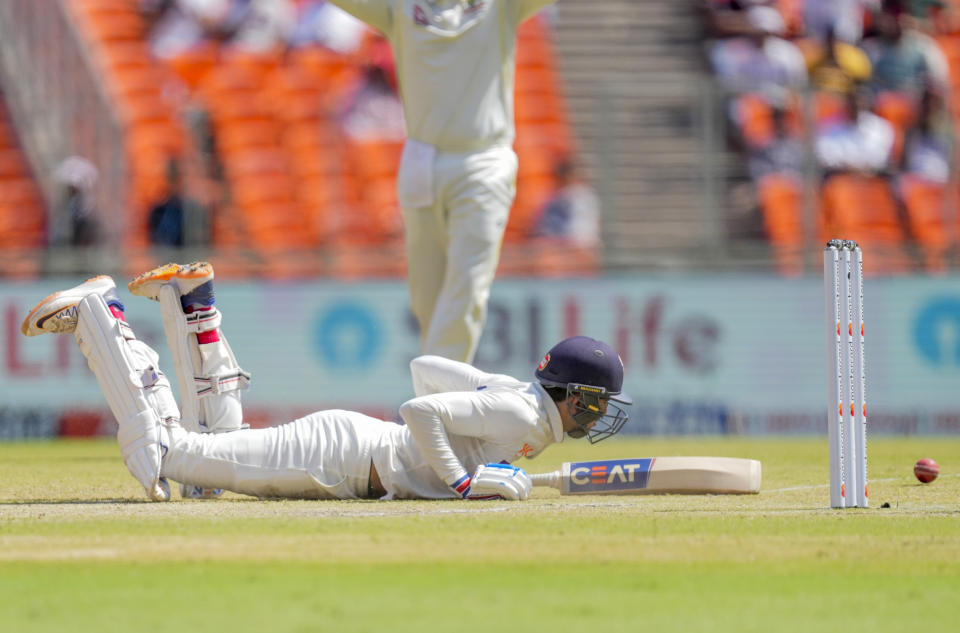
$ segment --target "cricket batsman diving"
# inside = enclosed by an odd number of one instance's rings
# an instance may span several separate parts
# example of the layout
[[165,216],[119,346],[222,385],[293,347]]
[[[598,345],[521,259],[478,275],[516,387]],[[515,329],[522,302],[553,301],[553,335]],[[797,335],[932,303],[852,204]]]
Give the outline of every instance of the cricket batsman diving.
[[213,268],[206,262],[185,265],[169,264],[144,273],[128,284],[132,294],[158,300],[183,402],[178,408],[167,377],[158,369],[158,353],[136,338],[124,316],[124,308],[111,277],[99,276],[43,299],[27,316],[21,328],[26,336],[72,333],[95,376],[118,423],[117,440],[126,465],[154,501],[170,498],[168,479],[181,483],[184,496],[209,496],[211,490],[224,489],[252,496],[325,499],[484,498],[527,499],[531,490],[531,477],[509,463],[521,457],[533,457],[565,435],[597,442],[620,431],[628,417],[618,403],[631,403],[621,392],[624,367],[617,353],[606,344],[587,337],[571,337],[555,345],[538,365],[533,383],[481,371],[463,363],[436,356],[421,356],[410,362],[415,396],[399,408],[405,426],[342,410],[320,411],[280,426],[263,429],[244,428],[240,395],[250,384],[250,375],[241,369],[222,331],[222,315],[214,305]]
[[409,288],[412,310],[420,326],[421,352],[467,362],[473,361],[485,320],[488,297],[498,263],[501,244],[516,190],[517,157],[512,148],[515,134],[513,105],[516,37],[519,24],[555,0],[329,0],[384,34],[393,48],[407,134],[398,175],[398,199],[404,215]]

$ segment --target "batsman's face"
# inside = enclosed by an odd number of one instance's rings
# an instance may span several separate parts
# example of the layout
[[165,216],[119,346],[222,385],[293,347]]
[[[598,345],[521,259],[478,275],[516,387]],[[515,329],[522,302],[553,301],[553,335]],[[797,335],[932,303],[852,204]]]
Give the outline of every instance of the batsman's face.
[[564,403],[564,429],[570,438],[588,438],[591,444],[599,442],[619,432],[628,419],[627,413],[616,403],[611,403],[609,397],[603,389],[589,386],[569,384],[568,389],[568,396]]
[[606,413],[608,400],[600,399],[588,406],[582,397],[569,397],[565,402],[563,419],[565,434],[574,439],[584,438],[592,428],[596,425],[598,420]]

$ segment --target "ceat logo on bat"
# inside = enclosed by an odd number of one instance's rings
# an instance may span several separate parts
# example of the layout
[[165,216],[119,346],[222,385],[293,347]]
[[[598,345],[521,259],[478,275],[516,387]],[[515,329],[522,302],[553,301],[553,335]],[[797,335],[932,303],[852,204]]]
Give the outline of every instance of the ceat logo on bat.
[[538,370],[543,370],[548,364],[550,360],[550,355],[548,352],[540,362],[538,366]]
[[570,490],[579,492],[642,489],[647,487],[650,473],[654,462],[654,458],[636,459],[602,460],[570,463]]

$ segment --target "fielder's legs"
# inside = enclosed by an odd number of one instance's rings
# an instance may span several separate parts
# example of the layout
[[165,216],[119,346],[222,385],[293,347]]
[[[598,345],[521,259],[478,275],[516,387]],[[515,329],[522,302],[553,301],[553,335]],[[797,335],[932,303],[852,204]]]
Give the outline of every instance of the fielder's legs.
[[76,287],[50,295],[34,308],[23,323],[22,330],[28,337],[44,333],[73,333],[85,358],[99,383],[118,425],[117,440],[127,467],[154,501],[169,500],[169,486],[160,476],[161,457],[166,448],[161,441],[160,420],[174,421],[180,416],[168,382],[158,367],[158,356],[149,346],[137,340],[123,318],[123,304],[119,301],[112,278],[101,276],[89,280]]
[[[488,297],[498,264],[500,249],[515,191],[517,157],[510,148],[494,148],[483,152],[465,155],[438,156],[437,171],[441,199],[446,209],[446,242],[444,274],[428,326],[421,334],[423,352],[466,362],[472,361],[478,345],[486,315]],[[411,267],[411,285],[414,271]]]
[[[404,210],[405,228],[405,243],[408,266],[408,284],[412,311],[420,327],[421,353],[430,353],[424,344],[428,333],[446,273],[447,267],[448,234],[446,212],[441,203],[432,206]],[[457,355],[456,360],[467,360]]]

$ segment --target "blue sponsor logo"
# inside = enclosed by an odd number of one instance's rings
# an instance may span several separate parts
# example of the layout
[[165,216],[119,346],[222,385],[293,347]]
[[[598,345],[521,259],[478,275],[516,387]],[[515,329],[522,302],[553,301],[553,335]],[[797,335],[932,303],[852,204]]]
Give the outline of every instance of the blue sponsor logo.
[[378,360],[383,348],[383,335],[379,321],[372,311],[364,305],[351,303],[341,303],[333,306],[319,315],[314,331],[316,349],[320,358],[324,364],[336,370],[357,370],[370,368]]
[[592,492],[642,489],[647,487],[649,476],[654,460],[650,458],[632,459],[608,460],[579,462],[571,463],[570,470],[570,492]]
[[935,366],[944,367],[953,367],[960,366],[960,297],[944,296],[932,300],[925,304],[918,314],[914,322],[913,335],[917,349],[927,362]]

